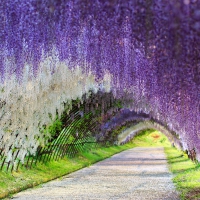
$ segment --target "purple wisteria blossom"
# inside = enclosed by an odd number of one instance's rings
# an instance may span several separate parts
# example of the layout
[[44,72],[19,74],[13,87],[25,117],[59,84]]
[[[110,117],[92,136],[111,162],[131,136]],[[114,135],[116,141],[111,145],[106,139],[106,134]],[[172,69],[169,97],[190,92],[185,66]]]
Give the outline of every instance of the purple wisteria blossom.
[[109,72],[111,79],[111,90],[116,98],[126,99],[130,98],[132,102],[130,109],[138,113],[146,113],[149,117],[157,120],[164,124],[179,135],[185,149],[195,149],[200,156],[200,38],[200,1],[196,0],[185,1],[181,0],[84,0],[1,0],[0,7],[0,79],[2,83],[14,74],[20,84],[23,84],[24,69],[28,64],[31,77],[35,82],[39,72],[40,63],[46,58],[51,59],[50,70],[52,75],[58,70],[55,66],[58,61],[67,64],[72,71],[78,65],[85,74],[92,72],[97,83],[101,84],[105,74]]

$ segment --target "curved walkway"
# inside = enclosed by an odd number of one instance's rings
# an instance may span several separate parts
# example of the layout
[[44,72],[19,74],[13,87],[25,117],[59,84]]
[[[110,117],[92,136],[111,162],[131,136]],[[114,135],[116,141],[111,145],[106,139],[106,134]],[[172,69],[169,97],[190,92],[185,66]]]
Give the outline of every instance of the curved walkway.
[[65,176],[62,180],[57,180],[44,184],[41,188],[31,189],[17,194],[12,198],[21,200],[26,199],[31,200],[46,199],[50,199],[89,200],[107,200],[105,199],[114,200],[128,199],[131,200],[178,200],[179,198],[172,181],[172,176],[168,169],[165,155],[162,147],[156,148],[138,148],[128,150],[115,155],[110,158],[78,171]]

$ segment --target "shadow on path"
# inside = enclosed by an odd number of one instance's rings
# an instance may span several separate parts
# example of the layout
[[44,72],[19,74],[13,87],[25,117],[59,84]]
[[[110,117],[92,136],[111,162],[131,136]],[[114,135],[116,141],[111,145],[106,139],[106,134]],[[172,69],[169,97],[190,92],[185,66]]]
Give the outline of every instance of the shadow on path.
[[51,199],[88,200],[107,200],[105,199],[113,200],[117,199],[142,200],[178,200],[179,198],[172,181],[172,175],[168,169],[166,157],[162,147],[154,148],[146,148],[139,147],[119,153],[110,158],[95,164],[87,168],[82,169],[66,176],[62,180],[58,180],[43,184],[41,188],[31,189],[17,194],[12,198],[21,200],[26,199],[32,200],[45,199]]

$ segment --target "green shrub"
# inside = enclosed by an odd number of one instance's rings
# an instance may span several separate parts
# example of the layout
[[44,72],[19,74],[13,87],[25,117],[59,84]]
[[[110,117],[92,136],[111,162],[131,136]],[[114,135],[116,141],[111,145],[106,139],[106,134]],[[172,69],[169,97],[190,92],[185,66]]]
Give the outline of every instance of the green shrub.
[[56,119],[53,124],[48,127],[47,130],[50,134],[52,138],[53,137],[57,134],[60,133],[63,127],[61,126],[63,125],[61,121],[62,120]]

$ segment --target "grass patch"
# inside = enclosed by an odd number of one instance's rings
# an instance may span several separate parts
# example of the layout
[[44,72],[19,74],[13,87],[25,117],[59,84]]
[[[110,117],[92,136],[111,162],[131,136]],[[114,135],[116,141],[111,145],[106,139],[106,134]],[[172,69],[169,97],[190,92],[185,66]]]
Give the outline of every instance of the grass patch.
[[57,161],[52,161],[45,164],[39,163],[31,169],[20,168],[18,172],[9,173],[1,171],[0,174],[0,198],[4,198],[10,196],[15,193],[23,190],[29,188],[36,186],[54,179],[58,178],[85,167],[89,166],[94,163],[109,157],[117,153],[127,149],[132,148],[135,144],[126,144],[128,145],[121,146],[103,147],[90,150],[92,151],[81,153],[77,157],[73,158],[65,158],[61,160]]
[[142,131],[140,134],[135,137],[134,138],[131,142],[132,143],[136,146],[139,147],[170,147],[171,145],[167,137],[161,133],[157,131],[153,130],[145,130],[147,131]]
[[176,149],[177,148],[169,147],[165,147],[165,152],[167,156],[170,169],[174,174],[174,176],[173,180],[176,186],[176,187],[180,193],[180,196],[182,200],[195,200],[200,199],[200,164],[197,165],[191,161],[185,153]]
[[0,199],[25,189],[40,185],[42,183],[44,183],[54,179],[58,178],[85,167],[89,166],[94,163],[102,160],[122,151],[135,147],[146,146],[163,146],[167,141],[166,137],[157,131],[148,130],[141,133],[140,135],[136,136],[134,140],[127,144],[122,146],[100,147],[87,152],[83,152],[74,158],[65,158],[61,160],[57,161],[52,161],[45,164],[39,163],[31,169],[19,168],[18,172],[9,173],[1,171],[0,174]]
[[177,188],[181,195],[180,196],[182,200],[191,200],[200,199],[200,165],[195,165],[192,161],[188,159],[187,155],[177,149],[172,147],[166,136],[159,132],[151,130],[147,130],[142,132],[138,135],[129,143],[125,145],[121,146],[102,147],[94,149],[94,148],[90,151],[81,153],[77,157],[73,158],[65,158],[61,160],[57,161],[52,161],[46,164],[39,164],[31,169],[20,168],[18,172],[8,173],[4,172],[0,172],[0,198],[3,198],[12,194],[28,188],[40,185],[40,184],[63,176],[80,169],[84,167],[88,167],[94,163],[109,157],[124,150],[126,150],[135,147],[165,147],[165,152],[167,156],[170,169],[174,175],[173,180]]

